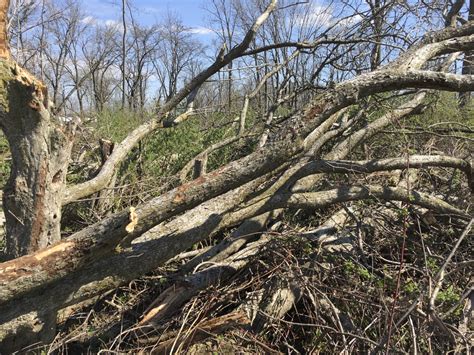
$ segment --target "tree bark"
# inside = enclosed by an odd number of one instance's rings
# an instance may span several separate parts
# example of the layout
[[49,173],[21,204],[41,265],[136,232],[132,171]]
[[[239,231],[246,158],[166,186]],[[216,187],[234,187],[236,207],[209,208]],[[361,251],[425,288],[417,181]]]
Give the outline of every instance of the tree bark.
[[[344,82],[316,97],[306,108],[301,117],[293,117],[287,128],[297,119],[305,121],[305,126],[290,139],[286,136],[243,158],[170,191],[129,211],[124,211],[103,220],[48,248],[0,265],[0,339],[4,339],[12,333],[17,337],[23,336],[19,331],[32,314],[35,320],[43,314],[53,317],[57,309],[78,302],[143,274],[213,233],[220,228],[238,223],[247,218],[278,208],[318,208],[341,202],[374,198],[404,201],[468,219],[464,212],[426,194],[380,186],[364,187],[342,187],[327,191],[295,194],[282,191],[272,197],[275,191],[262,193],[262,182],[271,181],[268,175],[276,176],[302,158],[304,152],[314,153],[311,147],[320,146],[319,137],[330,132],[332,115],[372,94],[410,87],[443,89],[454,91],[474,89],[474,77],[420,70],[426,61],[438,55],[461,50],[471,50],[474,46],[474,26],[446,31],[432,36],[419,47],[407,52],[398,63]],[[11,199],[10,205],[19,210],[9,209],[13,217],[24,213],[24,221],[9,221],[11,225],[24,229],[26,236],[50,243],[51,232],[58,231],[60,207],[61,196],[64,203],[100,190],[110,179],[118,165],[136,143],[160,124],[153,120],[134,131],[112,154],[105,164],[102,176],[90,184],[81,184],[64,194],[64,179],[70,148],[70,132],[55,125],[48,112],[47,95],[42,84],[8,61],[1,61],[3,80],[0,84],[0,122],[11,144],[14,168],[9,184]],[[263,15],[257,22],[241,44],[198,76],[164,106],[162,113],[166,113],[190,93],[193,88],[242,53],[265,17]],[[367,172],[378,170],[378,165],[371,162],[342,162],[338,167],[314,162],[307,173],[342,171]],[[148,242],[128,248],[126,243],[143,236],[148,231],[158,233],[158,237]],[[257,195],[259,200],[243,209],[238,205]],[[404,160],[384,162],[394,168],[405,167]],[[173,217],[172,221],[164,225],[155,226]],[[277,4],[274,0],[266,17]],[[465,37],[454,38],[459,33]]]
[[126,72],[126,39],[127,34],[126,15],[126,0],[122,0],[122,24],[123,28],[122,39],[122,62],[121,66],[122,74],[122,110],[126,109],[125,108],[126,96],[126,77],[127,79]]
[[9,59],[10,57],[10,52],[8,39],[7,34],[8,33],[7,28],[7,15],[10,3],[10,0],[0,0],[0,58]]
[[[474,51],[469,51],[465,53],[463,62],[462,71],[462,75],[469,75],[473,73],[474,65]],[[461,92],[459,95],[459,104],[461,108],[468,106],[471,100],[471,92],[470,91],[466,92]],[[468,21],[474,20],[474,0],[469,0],[469,10]]]
[[73,131],[72,127],[61,127],[55,123],[48,110],[48,97],[46,87],[27,72],[8,60],[1,60],[0,65],[0,98],[0,124],[9,143],[12,156],[12,168],[10,177],[4,189],[3,202],[6,220],[6,253],[9,258],[14,258],[31,253],[48,246],[60,240],[60,225],[62,200],[69,157],[71,152]]

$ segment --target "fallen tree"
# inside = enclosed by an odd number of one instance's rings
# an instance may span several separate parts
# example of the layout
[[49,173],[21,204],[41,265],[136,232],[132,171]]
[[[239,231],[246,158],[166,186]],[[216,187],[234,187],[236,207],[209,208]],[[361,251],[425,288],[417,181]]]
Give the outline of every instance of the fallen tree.
[[[171,111],[210,77],[233,60],[268,48],[248,49],[258,30],[277,7],[277,1],[273,0],[253,24],[241,43],[226,54],[219,55],[215,62],[192,80],[160,109],[158,118],[142,125],[116,146],[96,177],[79,185],[66,186],[67,165],[73,143],[74,125],[61,126],[51,114],[44,85],[8,58],[1,59],[2,83],[0,90],[2,98],[0,117],[2,128],[9,141],[13,159],[12,175],[4,194],[4,207],[7,212],[7,254],[13,259],[0,264],[0,340],[4,351],[16,350],[38,341],[48,343],[54,338],[57,311],[101,294],[151,271],[201,241],[243,223],[251,226],[246,233],[256,233],[265,230],[266,221],[287,209],[306,209],[315,210],[351,201],[373,200],[402,201],[460,221],[469,221],[472,217],[469,212],[428,193],[408,188],[366,184],[348,184],[326,189],[317,185],[324,174],[367,174],[384,171],[435,168],[457,169],[463,172],[472,191],[472,167],[467,160],[441,155],[409,155],[405,157],[358,161],[344,160],[356,147],[395,121],[420,112],[426,104],[425,99],[433,90],[454,91],[474,91],[474,76],[453,74],[432,69],[431,61],[446,55],[474,49],[474,23],[468,22],[460,28],[449,28],[430,34],[390,64],[340,83],[315,95],[307,105],[291,115],[276,134],[262,141],[262,145],[249,154],[168,191],[146,202],[110,216],[60,241],[61,207],[106,188],[116,171],[135,145],[153,131],[175,125],[185,120],[187,116],[170,117]],[[397,108],[361,127],[360,102],[374,95],[406,89],[419,90]],[[287,45],[299,48],[299,43]],[[321,44],[315,41],[310,48]],[[319,159],[325,149],[324,159]]]

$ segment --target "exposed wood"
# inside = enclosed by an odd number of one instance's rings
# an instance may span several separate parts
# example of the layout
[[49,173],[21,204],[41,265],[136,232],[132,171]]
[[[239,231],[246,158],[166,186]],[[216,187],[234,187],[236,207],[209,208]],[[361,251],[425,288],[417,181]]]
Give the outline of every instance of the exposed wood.
[[[211,286],[215,286],[224,281],[251,262],[253,257],[271,240],[270,236],[263,235],[259,240],[250,244],[240,251],[234,249],[234,253],[229,252],[230,256],[219,261],[208,261],[201,264],[205,269],[194,273],[186,277],[181,281],[175,284],[164,291],[159,296],[149,307],[146,311],[139,325],[154,324],[171,315],[177,311],[184,303],[188,301],[200,291]],[[207,264],[212,266],[206,268]]]
[[0,58],[6,59],[10,59],[10,50],[8,38],[8,34],[7,25],[8,23],[7,14],[10,4],[10,0],[0,0]]
[[31,253],[60,241],[60,225],[62,201],[69,158],[73,140],[75,124],[64,126],[57,124],[48,110],[48,96],[46,87],[29,73],[19,67],[12,61],[0,59],[0,74],[1,78],[0,89],[0,122],[9,144],[12,156],[12,168],[11,175],[4,189],[3,204],[5,211],[7,235],[12,236],[6,239],[6,254],[11,258]]
[[[37,293],[35,289],[19,298],[12,294],[17,301],[0,305],[0,339],[15,338],[16,330],[20,327],[28,327],[33,322],[23,315],[34,314],[36,309],[40,309],[46,312],[55,312],[57,307],[66,307],[91,298],[123,283],[146,273],[161,265],[181,251],[191,248],[193,244],[208,237],[227,227],[232,226],[233,220],[228,218],[230,211],[234,208],[235,204],[241,202],[251,194],[266,178],[257,179],[235,190],[222,195],[203,204],[166,224],[160,225],[154,228],[140,238],[141,242],[131,246],[132,247],[110,257],[86,265],[79,271],[60,279],[55,283],[51,283],[41,293]],[[57,259],[67,262],[67,257]]]
[[[394,62],[373,72],[363,74],[329,88],[309,102],[304,109],[288,118],[279,134],[266,140],[261,149],[211,172],[200,170],[195,179],[138,206],[132,206],[60,241],[59,221],[62,205],[97,192],[107,186],[132,147],[155,129],[172,126],[187,119],[187,115],[172,118],[169,113],[185,98],[196,94],[196,89],[212,75],[245,53],[261,25],[275,9],[277,1],[272,1],[263,14],[259,16],[241,43],[224,55],[219,56],[213,64],[192,80],[160,109],[160,118],[141,125],[111,152],[98,175],[88,182],[65,188],[65,179],[73,135],[73,128],[55,123],[49,112],[47,94],[43,84],[8,60],[0,60],[3,80],[1,85],[0,120],[12,148],[13,174],[5,190],[4,205],[7,209],[7,233],[20,236],[8,240],[11,256],[28,255],[0,264],[0,339],[9,342],[8,349],[18,348],[22,334],[16,331],[23,328],[35,334],[35,324],[43,324],[43,328],[49,328],[57,310],[92,297],[152,270],[198,242],[223,230],[246,221],[242,226],[252,225],[251,231],[259,231],[270,216],[288,208],[317,209],[349,201],[370,200],[402,201],[462,220],[470,220],[469,213],[427,193],[405,188],[373,185],[340,186],[323,191],[308,192],[316,180],[310,179],[303,185],[299,179],[317,174],[334,173],[361,174],[398,169],[413,169],[435,167],[460,169],[466,174],[472,190],[472,167],[464,160],[443,156],[418,156],[370,161],[342,161],[355,146],[396,120],[412,114],[423,108],[426,92],[420,92],[393,112],[367,125],[346,139],[342,138],[346,128],[359,127],[357,117],[341,118],[337,114],[371,95],[408,88],[453,91],[474,91],[474,76],[444,73],[426,69],[428,61],[448,53],[474,50],[474,24],[470,23],[459,29],[451,28],[429,36]],[[275,298],[259,317],[280,318],[298,299],[299,287],[288,283],[278,285],[269,291]],[[187,300],[201,288],[185,286],[164,293],[156,312],[148,320]],[[227,261],[230,254],[243,246],[248,238],[234,238],[199,257]],[[222,269],[215,268],[192,277],[207,277],[202,286],[219,279]],[[242,137],[250,96],[246,94],[237,136]],[[334,142],[334,137],[342,140],[322,160],[317,158],[327,142]],[[231,258],[227,266],[234,272],[243,261]],[[50,338],[51,329],[39,331],[41,340]],[[255,328],[261,328],[267,322],[261,318]],[[380,54],[374,53],[374,63],[379,64]],[[27,160],[35,161],[36,165],[28,166]],[[25,153],[23,146],[33,147]],[[27,132],[38,132],[32,138]]]

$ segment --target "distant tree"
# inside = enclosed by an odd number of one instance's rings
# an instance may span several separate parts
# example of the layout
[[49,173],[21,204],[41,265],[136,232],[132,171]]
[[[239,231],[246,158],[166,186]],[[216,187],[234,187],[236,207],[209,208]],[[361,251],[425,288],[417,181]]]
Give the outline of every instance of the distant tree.
[[[472,188],[472,167],[467,161],[447,155],[408,155],[400,159],[400,152],[381,160],[359,161],[347,160],[356,148],[387,127],[422,111],[428,104],[425,100],[432,91],[468,92],[474,90],[474,75],[448,73],[459,52],[467,53],[474,49],[474,21],[468,21],[463,26],[434,30],[445,25],[443,21],[429,25],[430,29],[407,37],[375,21],[385,3],[381,1],[364,8],[359,1],[338,8],[337,14],[320,23],[318,28],[300,29],[304,23],[311,24],[318,12],[298,14],[293,8],[304,4],[274,0],[241,2],[213,1],[224,45],[214,49],[218,55],[196,74],[202,50],[181,20],[169,14],[159,26],[143,27],[134,15],[126,18],[127,2],[122,0],[122,33],[114,27],[87,28],[87,22],[78,5],[71,0],[58,9],[57,4],[47,2],[48,16],[41,16],[45,34],[39,36],[45,59],[44,82],[20,65],[10,54],[7,41],[7,1],[0,1],[0,117],[0,127],[8,141],[11,153],[11,174],[2,194],[6,220],[6,257],[10,260],[0,264],[0,351],[10,353],[35,342],[50,343],[54,337],[58,311],[92,298],[148,272],[196,244],[233,226],[245,224],[247,237],[263,230],[268,220],[291,208],[316,210],[347,202],[368,200],[399,201],[431,210],[464,223],[472,218],[469,212],[429,193],[389,185],[355,184],[348,178],[345,185],[331,186],[321,183],[326,174],[366,174],[383,171],[440,167],[462,170]],[[187,171],[181,173],[179,186],[170,185],[153,198],[106,217],[61,240],[61,218],[64,207],[108,188],[137,145],[155,132],[177,126],[192,117],[196,95],[222,71],[226,71],[228,99],[233,99],[238,91],[241,106],[237,118],[227,115],[224,124],[237,126],[234,134],[206,148],[185,166],[198,167],[189,182]],[[121,83],[121,107],[126,108],[127,98],[132,109],[144,109],[149,81],[155,76],[159,79],[161,103],[152,116],[134,128],[121,142],[107,142],[108,150],[98,171],[84,181],[68,183],[67,178],[78,119],[65,123],[56,111],[69,96],[64,87],[70,82],[75,90],[90,88],[95,108],[101,110]],[[205,157],[217,149],[243,141],[231,158],[209,173],[205,168]],[[248,129],[249,102],[262,93],[267,104],[256,123]],[[260,72],[241,85],[231,73],[250,63]],[[244,6],[257,10],[241,15],[240,32],[231,12]],[[403,1],[399,8],[388,6],[386,10],[395,11],[399,17],[414,15]],[[384,111],[372,103],[388,102],[392,105]],[[368,106],[376,112],[369,121],[365,114]],[[389,56],[384,56],[389,45],[398,49]],[[370,340],[374,352],[387,342],[378,344]],[[433,300],[426,312],[434,314]],[[279,319],[288,311],[280,307]],[[279,109],[282,117],[273,118]],[[33,67],[35,61],[23,61]],[[384,40],[391,37],[396,44]]]
[[163,20],[158,26],[155,41],[157,50],[153,54],[152,63],[160,85],[158,96],[165,102],[171,99],[178,91],[179,87],[183,85],[186,74],[193,66],[199,58],[202,53],[202,45],[194,39],[189,28],[185,26],[177,14],[171,12],[167,12]]

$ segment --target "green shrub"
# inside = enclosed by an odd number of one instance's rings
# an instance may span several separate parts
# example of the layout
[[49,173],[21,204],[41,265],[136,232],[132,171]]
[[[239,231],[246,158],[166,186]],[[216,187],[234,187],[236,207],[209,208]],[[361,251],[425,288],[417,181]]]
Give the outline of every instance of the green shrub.
[[95,120],[94,127],[99,137],[110,140],[114,142],[120,142],[135,128],[147,119],[146,114],[141,114],[126,110],[106,109],[96,115]]

